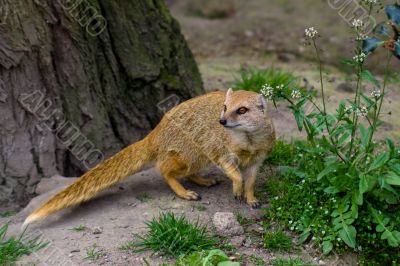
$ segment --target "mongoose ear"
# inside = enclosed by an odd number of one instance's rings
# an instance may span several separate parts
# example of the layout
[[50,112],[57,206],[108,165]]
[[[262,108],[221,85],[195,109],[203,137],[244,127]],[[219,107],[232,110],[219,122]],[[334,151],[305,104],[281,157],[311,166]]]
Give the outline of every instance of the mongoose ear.
[[263,95],[261,94],[259,94],[258,97],[258,101],[261,109],[264,110],[267,108],[267,104],[265,99]]
[[229,88],[226,94],[226,99],[227,99],[231,96],[233,92],[232,88]]

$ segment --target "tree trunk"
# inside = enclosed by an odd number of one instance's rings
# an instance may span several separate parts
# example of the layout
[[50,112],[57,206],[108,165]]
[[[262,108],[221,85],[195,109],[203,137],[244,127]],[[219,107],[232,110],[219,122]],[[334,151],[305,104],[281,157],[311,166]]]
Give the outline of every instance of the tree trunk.
[[163,0],[0,0],[0,203],[13,202],[22,205],[33,195],[35,186],[41,178],[51,176],[58,173],[67,176],[77,176],[129,144],[143,138],[157,123],[162,116],[164,109],[180,100],[192,97],[203,92],[199,71],[177,23],[171,16]]

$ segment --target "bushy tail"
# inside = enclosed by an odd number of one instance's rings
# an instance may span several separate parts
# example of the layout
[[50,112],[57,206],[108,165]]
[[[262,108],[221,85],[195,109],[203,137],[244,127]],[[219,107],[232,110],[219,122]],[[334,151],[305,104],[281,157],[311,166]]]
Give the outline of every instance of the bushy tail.
[[63,209],[73,206],[90,199],[96,195],[96,194],[120,181],[126,177],[138,171],[154,159],[154,155],[151,149],[150,141],[146,138],[129,146],[112,157],[89,171],[83,175],[71,185],[54,196],[39,208],[26,218],[23,227],[25,227],[30,223],[48,216],[51,214]]

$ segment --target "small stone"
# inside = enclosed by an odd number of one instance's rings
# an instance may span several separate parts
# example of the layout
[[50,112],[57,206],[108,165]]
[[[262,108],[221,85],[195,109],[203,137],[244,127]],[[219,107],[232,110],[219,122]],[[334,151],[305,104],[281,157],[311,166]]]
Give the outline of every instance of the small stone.
[[326,265],[326,262],[322,261],[324,260],[319,260],[318,264],[321,265]]
[[262,234],[264,231],[263,227],[258,224],[253,224],[249,226],[248,229],[250,231],[255,233]]
[[297,57],[293,54],[289,53],[282,53],[278,54],[278,59],[283,62],[290,62],[295,60],[296,58]]
[[246,240],[243,245],[245,247],[249,248],[251,246],[252,242],[250,238],[246,238]]
[[236,219],[235,215],[231,212],[216,212],[213,217],[213,223],[216,229],[217,233],[218,234],[222,236],[234,236],[243,235],[244,231],[243,227],[242,227]]
[[238,248],[242,246],[245,240],[245,236],[243,235],[239,235],[241,236],[235,236],[231,238],[230,242],[234,247]]
[[340,83],[336,88],[336,90],[344,92],[355,92],[356,88],[356,86],[348,82],[342,82],[344,83]]
[[103,231],[102,227],[97,226],[99,227],[94,227],[92,233],[95,234],[102,234],[103,232]]

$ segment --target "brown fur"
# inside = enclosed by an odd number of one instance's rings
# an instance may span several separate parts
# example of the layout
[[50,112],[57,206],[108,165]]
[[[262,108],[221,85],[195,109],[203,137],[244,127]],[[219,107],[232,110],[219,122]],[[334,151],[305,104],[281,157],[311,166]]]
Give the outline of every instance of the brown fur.
[[[152,161],[154,161],[168,184],[179,197],[190,200],[199,200],[199,195],[195,192],[187,190],[178,182],[179,178],[186,177],[198,184],[208,186],[215,184],[215,180],[208,180],[196,175],[197,172],[211,165],[218,165],[233,182],[233,194],[239,198],[245,196],[248,204],[256,208],[259,204],[254,195],[254,184],[257,171],[265,156],[270,151],[275,140],[275,135],[272,122],[266,112],[265,100],[256,93],[245,91],[232,92],[230,89],[226,95],[222,92],[215,92],[194,98],[183,103],[174,108],[166,114],[154,130],[144,139],[129,146],[103,163],[89,171],[73,184],[57,194],[28,217],[24,223],[27,224],[61,210],[88,200],[101,191],[120,181],[127,176],[133,174]],[[248,107],[248,113],[239,116],[236,111],[241,107]],[[226,128],[219,123],[219,119],[227,119]],[[235,124],[235,128],[228,127]]]

